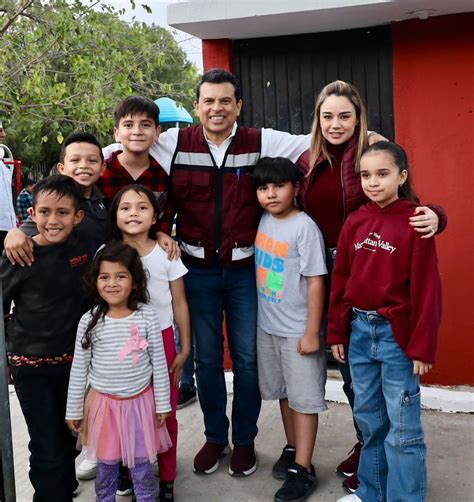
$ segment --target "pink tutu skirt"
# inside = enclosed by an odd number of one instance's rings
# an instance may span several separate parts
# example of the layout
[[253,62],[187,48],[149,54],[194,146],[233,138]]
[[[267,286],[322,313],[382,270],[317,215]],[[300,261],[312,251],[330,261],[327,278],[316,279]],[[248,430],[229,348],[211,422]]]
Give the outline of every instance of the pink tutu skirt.
[[104,463],[113,464],[120,462],[129,467],[133,467],[137,463],[148,461],[155,463],[157,454],[167,451],[172,444],[165,424],[159,428],[156,416],[153,391],[151,385],[139,394],[130,398],[119,398],[106,394],[100,393],[91,388],[85,400],[85,409],[80,438],[80,442],[87,447],[86,459],[97,460]]

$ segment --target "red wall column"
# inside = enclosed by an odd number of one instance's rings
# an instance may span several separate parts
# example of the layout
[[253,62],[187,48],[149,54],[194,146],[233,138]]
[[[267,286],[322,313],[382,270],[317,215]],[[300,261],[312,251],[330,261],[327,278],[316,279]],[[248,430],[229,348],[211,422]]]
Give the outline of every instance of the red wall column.
[[414,170],[415,189],[423,202],[439,203],[446,209],[449,219],[448,227],[442,235],[436,238],[443,286],[443,318],[438,348],[437,363],[425,381],[429,383],[474,385],[473,357],[474,351],[474,233],[473,228],[474,206],[474,63],[474,13],[435,17],[425,20],[415,20],[393,24],[394,105],[397,142],[405,147]]
[[222,68],[233,73],[234,71],[233,48],[233,44],[232,40],[226,39],[217,39],[213,40],[202,40],[203,54],[203,62],[204,72],[205,72],[213,68]]
[[[204,72],[205,72],[213,68],[221,68],[232,73],[234,72],[233,49],[233,44],[232,40],[226,39],[217,39],[213,40],[202,40],[203,54],[203,62]],[[224,345],[224,366],[226,370],[232,368],[232,363],[229,352],[224,320],[223,326],[225,342]]]

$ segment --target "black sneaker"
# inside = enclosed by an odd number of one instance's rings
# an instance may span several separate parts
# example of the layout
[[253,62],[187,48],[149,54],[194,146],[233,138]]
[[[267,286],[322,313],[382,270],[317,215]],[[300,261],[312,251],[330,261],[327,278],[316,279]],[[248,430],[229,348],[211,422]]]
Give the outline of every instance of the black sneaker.
[[311,472],[307,472],[306,468],[294,462],[288,469],[286,479],[283,485],[276,493],[274,499],[275,502],[302,502],[317,488],[318,483],[314,467],[315,466],[311,465]]
[[174,492],[173,494],[174,483],[173,481],[169,482],[161,481],[159,483],[159,493],[157,501],[160,502],[174,502]]
[[286,445],[283,449],[281,455],[274,465],[272,469],[272,474],[275,479],[286,479],[286,475],[289,467],[295,462],[296,451],[294,446]]
[[128,470],[126,476],[121,472],[119,476],[116,494],[120,496],[125,496],[133,494],[133,484],[131,480],[129,479],[128,474]]
[[191,404],[197,400],[196,388],[194,385],[190,386],[185,386],[179,387],[179,395],[177,407],[178,410],[183,408]]

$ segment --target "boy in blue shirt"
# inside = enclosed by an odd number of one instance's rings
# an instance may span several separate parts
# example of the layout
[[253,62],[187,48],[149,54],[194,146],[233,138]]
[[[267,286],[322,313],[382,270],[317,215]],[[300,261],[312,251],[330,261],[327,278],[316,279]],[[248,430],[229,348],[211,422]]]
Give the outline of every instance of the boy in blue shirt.
[[314,467],[311,463],[318,425],[318,413],[327,409],[325,401],[326,363],[323,342],[320,338],[320,332],[324,301],[324,276],[327,272],[325,264],[324,244],[318,227],[310,217],[295,207],[294,201],[299,189],[297,168],[290,160],[282,158],[262,158],[255,166],[253,182],[259,203],[265,211],[260,221],[255,243],[255,256],[258,302],[257,355],[260,392],[264,400],[278,399],[287,441],[281,456],[272,469],[274,477],[286,480],[273,499],[278,502],[303,501],[318,486]]

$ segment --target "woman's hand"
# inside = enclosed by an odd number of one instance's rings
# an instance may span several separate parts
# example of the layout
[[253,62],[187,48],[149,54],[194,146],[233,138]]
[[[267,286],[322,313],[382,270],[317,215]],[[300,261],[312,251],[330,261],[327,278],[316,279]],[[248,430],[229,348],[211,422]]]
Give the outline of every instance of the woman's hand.
[[429,363],[425,363],[421,361],[415,360],[413,362],[413,374],[416,375],[421,375],[419,376],[426,374],[431,370],[433,365]]
[[67,426],[72,432],[77,433],[77,434],[81,432],[82,419],[80,420],[66,420],[66,424]]
[[347,363],[345,355],[345,348],[343,344],[337,344],[331,346],[332,355],[338,362],[343,363]]
[[160,247],[166,252],[168,256],[168,260],[179,259],[181,256],[181,251],[177,242],[170,236],[163,232],[157,232],[157,241]]
[[375,143],[382,141],[388,141],[388,139],[380,134],[374,131],[373,131],[369,133],[367,139],[369,146]]
[[21,266],[31,266],[34,260],[33,251],[34,246],[32,239],[27,236],[24,232],[17,228],[9,231],[4,242],[4,247],[6,255],[11,264],[13,265],[17,264]]
[[426,206],[418,206],[414,212],[414,216],[409,218],[409,223],[413,228],[417,232],[425,234],[421,238],[425,239],[433,237],[436,233],[438,229],[439,219],[437,214],[433,210]]
[[166,412],[168,413],[156,413],[156,417],[158,422],[158,427],[162,427],[165,423],[167,418],[170,416],[170,412]]

